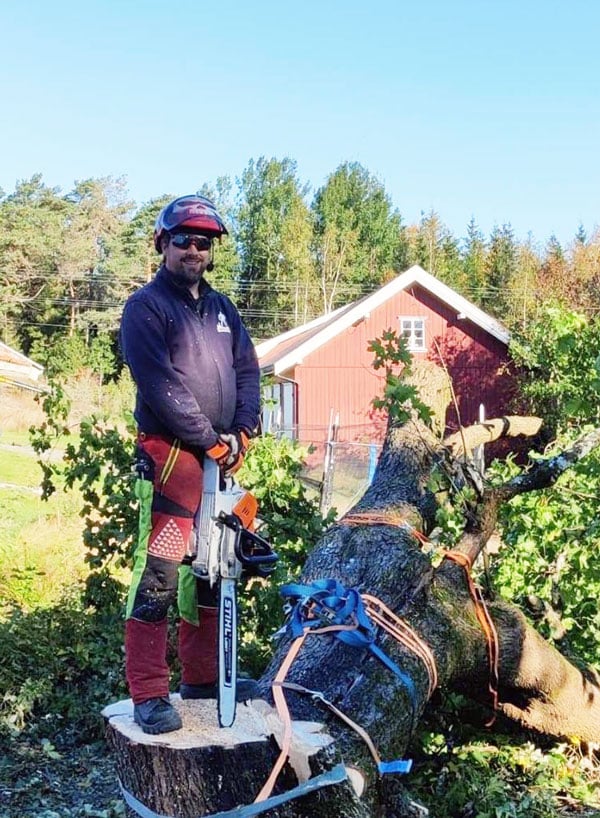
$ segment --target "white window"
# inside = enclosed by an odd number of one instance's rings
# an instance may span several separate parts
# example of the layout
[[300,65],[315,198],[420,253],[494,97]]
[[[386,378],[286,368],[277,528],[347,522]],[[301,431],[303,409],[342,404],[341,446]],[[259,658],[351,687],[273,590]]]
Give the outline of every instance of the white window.
[[403,316],[399,316],[400,328],[400,335],[406,339],[408,345],[408,349],[412,351],[426,351],[425,332],[425,318],[421,317]]

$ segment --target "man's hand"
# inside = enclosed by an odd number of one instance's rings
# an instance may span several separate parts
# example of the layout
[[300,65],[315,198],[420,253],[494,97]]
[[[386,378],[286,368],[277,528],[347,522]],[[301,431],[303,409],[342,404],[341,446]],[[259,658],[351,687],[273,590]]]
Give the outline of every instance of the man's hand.
[[206,450],[206,454],[213,459],[222,470],[226,468],[228,460],[232,457],[232,452],[231,447],[224,441],[219,438],[215,444]]
[[225,443],[230,449],[230,455],[226,458],[224,475],[228,478],[236,473],[242,466],[249,442],[249,437],[243,428],[230,432],[219,435],[221,441]]
[[215,460],[222,470],[225,477],[230,477],[234,474],[241,468],[249,442],[249,435],[242,429],[221,434],[217,443],[211,448],[206,450],[207,454]]

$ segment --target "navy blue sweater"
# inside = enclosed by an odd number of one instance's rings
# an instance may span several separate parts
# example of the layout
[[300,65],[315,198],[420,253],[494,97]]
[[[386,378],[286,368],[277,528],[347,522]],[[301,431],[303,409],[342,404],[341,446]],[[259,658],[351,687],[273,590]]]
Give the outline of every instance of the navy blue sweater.
[[135,418],[140,430],[146,433],[172,435],[186,444],[209,448],[215,444],[219,432],[242,428],[251,433],[257,426],[260,408],[259,370],[254,346],[231,300],[203,281],[198,302],[188,290],[177,287],[163,265],[153,280],[128,298],[123,313],[120,334],[121,350],[137,387]]

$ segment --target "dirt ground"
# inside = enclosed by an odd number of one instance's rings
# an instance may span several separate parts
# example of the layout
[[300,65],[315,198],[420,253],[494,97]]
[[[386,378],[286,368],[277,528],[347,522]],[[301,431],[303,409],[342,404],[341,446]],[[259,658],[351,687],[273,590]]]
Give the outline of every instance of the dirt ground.
[[0,759],[0,818],[123,818],[130,813],[122,799],[112,757],[108,753],[104,742],[61,750],[54,748],[51,744],[23,739],[10,740]]

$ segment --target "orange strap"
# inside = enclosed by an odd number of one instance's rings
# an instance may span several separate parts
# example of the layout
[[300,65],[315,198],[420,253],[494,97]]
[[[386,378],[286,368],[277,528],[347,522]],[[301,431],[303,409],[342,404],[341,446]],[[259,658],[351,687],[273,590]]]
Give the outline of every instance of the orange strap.
[[428,699],[437,686],[438,676],[435,658],[430,648],[412,628],[385,605],[377,598],[368,594],[362,594],[366,612],[370,619],[385,630],[391,636],[418,656],[424,664],[428,674],[429,682]]
[[273,695],[278,714],[282,720],[284,727],[283,737],[280,749],[280,754],[265,784],[255,799],[255,803],[265,800],[270,796],[278,776],[282,769],[289,754],[292,734],[292,721],[284,694],[281,686],[291,666],[307,636],[307,630],[303,635],[296,638],[290,648],[272,683]]
[[[489,666],[489,681],[488,686],[491,698],[494,714],[485,726],[490,726],[494,723],[498,702],[499,652],[497,631],[491,618],[480,590],[473,581],[470,573],[472,565],[468,557],[460,552],[452,551],[443,551],[445,556],[459,564],[464,568],[470,595],[474,604],[476,615],[486,638]],[[396,511],[382,511],[380,512],[357,512],[351,513],[341,519],[339,523],[350,525],[370,525],[379,524],[392,525],[404,529],[422,544],[431,544],[429,538],[413,526]],[[430,669],[430,691],[431,689],[432,672]],[[383,622],[377,622],[384,627]],[[422,656],[423,661],[428,661]]]
[[489,666],[489,676],[488,687],[492,702],[493,715],[486,723],[486,727],[492,726],[496,718],[498,703],[499,659],[499,644],[497,632],[479,588],[474,582],[471,575],[472,562],[465,554],[455,551],[445,551],[445,557],[455,562],[463,567],[465,574],[470,595],[473,602],[477,618],[486,638]]
[[290,668],[305,640],[308,635],[314,635],[343,630],[355,630],[357,626],[334,625],[312,630],[305,630],[302,636],[297,637],[292,643],[288,652],[272,683],[273,696],[278,714],[284,725],[284,730],[279,755],[269,776],[263,787],[255,799],[254,803],[266,800],[270,796],[278,776],[282,769],[289,755],[292,733],[292,721],[283,690],[285,679]]
[[[277,779],[289,755],[292,733],[292,721],[283,688],[309,693],[318,698],[362,737],[369,749],[376,764],[379,765],[381,759],[372,741],[365,730],[321,695],[302,686],[286,682],[285,679],[307,636],[346,630],[356,630],[357,624],[325,626],[317,629],[306,629],[303,634],[294,640],[272,683],[273,696],[278,714],[284,726],[279,756],[265,784],[255,799],[254,804],[266,800],[271,794]],[[429,697],[437,685],[437,671],[434,657],[429,647],[411,628],[375,597],[366,594],[361,595],[370,618],[392,636],[418,655],[425,665],[429,678]]]
[[431,542],[423,533],[413,526],[400,514],[394,511],[382,511],[380,512],[354,512],[347,515],[339,520],[339,524],[348,525],[390,525],[404,529],[416,539],[423,544]]
[[279,686],[293,691],[304,693],[321,702],[326,706],[339,718],[351,727],[363,740],[371,753],[374,761],[378,767],[381,762],[381,758],[372,740],[366,730],[354,721],[342,711],[338,709],[335,705],[324,697],[319,691],[315,691],[298,684],[289,682],[281,682]]

